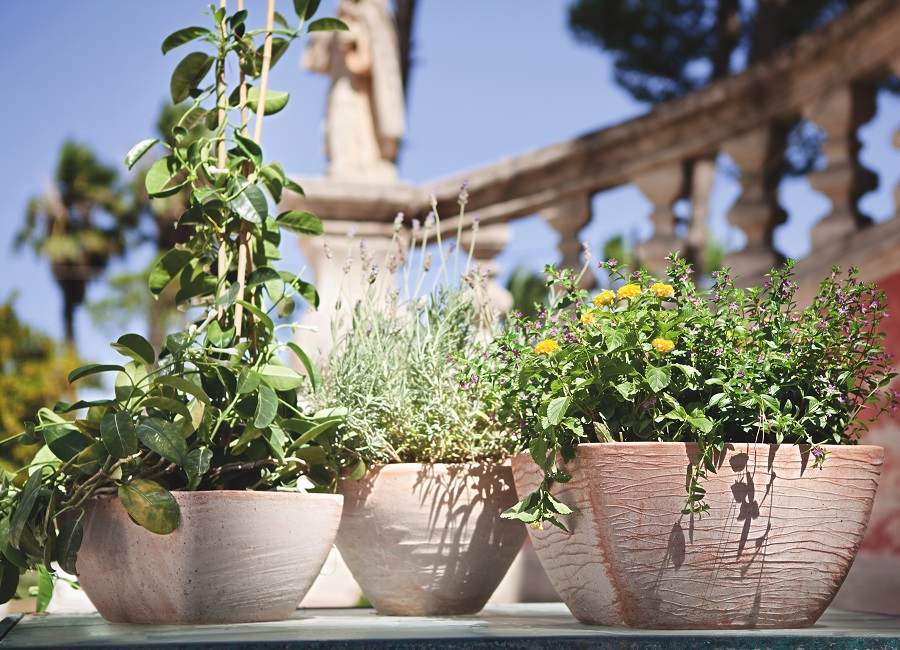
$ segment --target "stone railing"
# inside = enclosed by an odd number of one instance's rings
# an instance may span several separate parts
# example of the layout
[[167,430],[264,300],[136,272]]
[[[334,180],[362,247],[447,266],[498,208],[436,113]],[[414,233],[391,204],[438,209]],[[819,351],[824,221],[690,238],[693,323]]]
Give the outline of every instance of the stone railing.
[[[561,237],[559,247],[563,266],[579,267],[580,243],[578,234],[591,220],[593,194],[632,182],[653,203],[653,235],[639,246],[640,257],[657,272],[667,251],[701,247],[705,238],[705,216],[718,153],[726,153],[740,170],[741,195],[731,209],[727,219],[746,235],[746,245],[725,261],[750,284],[780,259],[772,241],[773,230],[788,217],[778,202],[778,169],[783,162],[788,126],[805,117],[828,136],[823,145],[827,166],[808,175],[811,186],[832,201],[831,213],[812,229],[812,253],[797,266],[800,280],[820,278],[832,263],[860,265],[863,277],[873,279],[900,269],[900,220],[894,219],[873,226],[857,207],[859,198],[877,185],[877,178],[859,162],[858,128],[873,117],[879,83],[889,75],[900,73],[900,1],[870,0],[827,25],[798,39],[770,60],[678,100],[665,103],[642,117],[430,184],[447,232],[455,232],[456,201],[462,181],[468,182],[469,212],[478,212],[480,228],[476,258],[487,264],[503,249],[511,235],[510,222],[538,213]],[[412,218],[423,219],[430,208],[428,190],[407,185],[371,185],[323,179],[300,179],[309,199],[288,195],[282,207],[309,210],[325,218],[327,238],[340,239],[351,225],[372,244],[389,240],[396,212],[405,212],[407,225]],[[673,204],[680,199],[690,200],[691,218],[686,229],[678,229]],[[306,250],[319,284],[329,283],[316,250]]]

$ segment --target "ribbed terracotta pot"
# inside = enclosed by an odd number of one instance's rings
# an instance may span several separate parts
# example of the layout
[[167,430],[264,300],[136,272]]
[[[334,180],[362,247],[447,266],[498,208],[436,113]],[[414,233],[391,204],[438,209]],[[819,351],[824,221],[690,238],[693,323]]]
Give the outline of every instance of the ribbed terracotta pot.
[[[718,471],[702,482],[710,510],[701,517],[680,514],[685,502],[685,476],[687,464],[697,459],[695,444],[647,442],[578,445],[576,458],[565,466],[572,480],[554,486],[553,494],[581,512],[562,518],[572,535],[545,524],[547,530],[530,530],[532,542],[550,579],[573,615],[583,623],[654,629],[791,628],[811,626],[829,605],[847,574],[863,536],[875,496],[884,450],[873,446],[828,446],[823,468],[815,468],[808,447],[733,443],[714,459]],[[512,459],[516,485],[521,497],[537,488],[542,474],[527,454]]]
[[293,613],[319,573],[334,540],[340,520],[343,497],[339,495],[278,492],[208,491],[173,493],[182,512],[179,527],[170,535],[157,535],[132,522],[117,497],[106,497],[89,500],[85,509],[83,542],[77,560],[80,584],[102,617],[111,622],[166,624],[236,623],[283,620]]
[[416,616],[473,614],[481,610],[502,579],[523,543],[526,533],[522,524],[499,518],[502,512],[517,503],[511,469],[508,465],[485,464],[449,465],[392,464],[374,467],[360,481],[344,481],[339,488],[345,499],[344,512],[336,542],[339,551],[368,599],[379,614]]

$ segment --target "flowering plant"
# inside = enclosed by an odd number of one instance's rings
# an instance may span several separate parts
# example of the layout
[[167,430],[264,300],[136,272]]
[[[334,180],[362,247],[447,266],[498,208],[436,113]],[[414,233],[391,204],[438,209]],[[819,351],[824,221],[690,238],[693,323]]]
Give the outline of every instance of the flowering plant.
[[[321,407],[336,403],[348,409],[346,423],[340,427],[337,448],[347,466],[351,457],[358,460],[352,479],[361,477],[367,464],[409,462],[471,462],[505,458],[516,450],[517,440],[485,408],[486,394],[492,386],[468,371],[464,360],[483,357],[486,342],[496,331],[497,319],[489,304],[483,272],[472,261],[474,237],[478,229],[477,215],[473,217],[467,256],[457,242],[461,240],[467,193],[464,186],[459,196],[460,211],[455,239],[444,240],[435,202],[423,225],[415,219],[408,244],[403,238],[401,213],[396,220],[387,260],[380,266],[372,260],[364,241],[358,243],[364,289],[360,299],[354,302],[346,323],[337,318],[333,325],[334,343],[323,374],[323,388],[317,395]],[[355,265],[351,262],[342,269],[347,278]],[[428,293],[421,290],[427,281],[432,285]],[[435,254],[440,262],[431,267]],[[428,250],[432,240],[437,248]]]
[[731,441],[808,444],[817,465],[825,461],[825,443],[856,443],[860,431],[897,402],[897,393],[886,389],[895,373],[883,348],[879,324],[886,315],[883,294],[857,279],[855,268],[842,275],[838,268],[823,282],[812,305],[800,311],[796,303],[792,261],[770,274],[763,288],[737,289],[727,271],[715,272],[713,288],[700,292],[692,282],[690,267],[675,254],[669,257],[668,280],[653,279],[644,271],[626,272],[613,260],[600,264],[617,287],[592,295],[578,288],[579,276],[547,267],[555,297],[551,307],[541,311],[536,321],[513,317],[510,331],[496,341],[491,355],[499,362],[492,379],[495,386],[506,387],[493,406],[509,426],[518,428],[545,477],[540,487],[504,515],[539,526],[543,520],[562,527],[555,515],[573,512],[550,494],[551,483],[569,478],[557,465],[558,452],[564,462],[573,458],[577,443],[644,440],[697,442],[701,454],[697,463],[688,466],[685,514],[705,512],[703,481],[707,472],[714,472],[713,455]]
[[[269,68],[301,30],[319,3],[295,2],[299,26],[291,29],[269,1],[266,30],[249,30],[247,12],[210,8],[213,28],[189,27],[171,34],[162,44],[163,53],[195,40],[207,43],[215,53],[189,53],[174,69],[171,83],[172,101],[194,100],[172,131],[175,145],[149,169],[145,182],[150,197],[167,197],[188,186],[190,203],[177,225],[190,231],[188,242],[165,253],[150,272],[150,291],[155,295],[174,284],[181,308],[199,311],[186,330],[171,334],[160,351],[139,334],[126,334],[110,345],[124,358],[121,363],[84,365],[68,374],[70,383],[101,373],[115,374],[112,397],[42,408],[19,436],[24,444],[45,443],[31,464],[21,471],[28,476],[20,490],[5,475],[0,493],[0,603],[14,595],[21,569],[40,569],[39,610],[48,602],[56,567],[76,575],[85,505],[89,498],[104,494],[117,497],[135,523],[157,534],[169,534],[180,525],[180,511],[173,490],[271,489],[294,486],[302,474],[325,490],[334,474],[324,463],[327,436],[341,420],[340,412],[308,413],[298,401],[297,390],[308,381],[279,357],[289,349],[311,369],[303,349],[278,339],[274,314],[289,317],[299,297],[316,306],[317,290],[294,273],[275,270],[282,229],[308,236],[321,234],[322,223],[311,214],[298,212],[269,215],[269,198],[279,202],[284,188],[302,191],[275,162],[265,163],[259,143],[263,116],[285,107],[287,94],[265,90]],[[159,141],[146,139],[133,147],[124,160],[130,168]],[[241,82],[230,96],[226,88],[226,61],[235,58]],[[182,142],[191,125],[205,120],[212,135]],[[307,31],[347,28],[331,18],[308,22]],[[255,133],[251,138],[247,128],[249,108],[256,110]],[[262,36],[265,43],[257,49],[253,39]],[[247,82],[259,78],[259,88]]]

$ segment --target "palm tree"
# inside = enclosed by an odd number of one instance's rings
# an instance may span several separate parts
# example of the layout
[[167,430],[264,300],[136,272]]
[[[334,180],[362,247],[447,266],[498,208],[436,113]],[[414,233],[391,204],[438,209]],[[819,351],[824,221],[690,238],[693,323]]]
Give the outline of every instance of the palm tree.
[[66,140],[61,148],[54,182],[44,195],[34,197],[29,201],[24,225],[15,238],[17,247],[28,244],[40,255],[50,260],[53,275],[63,295],[63,314],[66,343],[73,348],[75,342],[74,319],[76,311],[85,299],[87,285],[105,269],[112,257],[121,254],[125,246],[125,233],[136,224],[138,214],[135,207],[117,187],[117,171],[99,161],[90,146]]

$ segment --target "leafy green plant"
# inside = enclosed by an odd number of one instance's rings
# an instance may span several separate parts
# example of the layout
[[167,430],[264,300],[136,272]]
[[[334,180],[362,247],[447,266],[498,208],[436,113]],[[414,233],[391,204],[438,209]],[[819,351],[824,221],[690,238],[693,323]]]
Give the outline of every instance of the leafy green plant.
[[[485,391],[492,387],[467,371],[465,360],[485,355],[485,344],[496,331],[498,319],[489,305],[483,274],[471,260],[474,241],[470,239],[468,253],[456,244],[460,240],[467,194],[463,187],[456,239],[443,240],[439,218],[433,211],[422,224],[415,220],[409,244],[402,238],[402,215],[398,215],[387,259],[379,266],[370,258],[364,241],[359,243],[359,257],[365,285],[361,297],[353,303],[349,293],[341,299],[352,306],[344,320],[336,319],[333,329],[335,343],[323,375],[323,390],[317,393],[322,405],[339,404],[347,409],[347,422],[340,427],[336,449],[346,466],[356,459],[356,469],[349,477],[359,479],[367,465],[382,463],[472,462],[503,459],[518,449],[517,435],[509,433],[485,407]],[[354,271],[355,263],[344,267],[345,278]],[[477,215],[472,222],[473,238],[478,229]],[[431,283],[429,292],[421,289]]]
[[[336,472],[325,465],[328,437],[343,417],[339,408],[311,414],[298,403],[297,388],[314,389],[316,373],[302,348],[279,339],[274,316],[289,317],[299,299],[318,305],[316,289],[293,273],[275,270],[282,229],[312,237],[322,232],[320,220],[304,211],[269,215],[269,199],[278,202],[284,189],[302,192],[275,161],[266,163],[259,143],[263,117],[284,108],[288,95],[266,90],[269,68],[300,35],[318,3],[294,2],[300,26],[292,29],[270,1],[265,30],[250,30],[247,12],[209,8],[214,28],[191,27],[177,31],[163,42],[163,53],[194,40],[211,46],[213,55],[193,51],[176,66],[170,85],[174,102],[190,97],[194,101],[174,127],[168,155],[156,161],[145,176],[150,197],[167,197],[188,187],[189,203],[177,224],[191,235],[160,258],[150,273],[150,290],[155,296],[171,285],[177,288],[176,301],[195,315],[186,330],[170,334],[159,351],[138,334],[126,334],[111,345],[125,359],[119,364],[89,364],[69,373],[70,384],[106,372],[115,377],[113,397],[41,408],[19,437],[21,443],[45,443],[25,472],[27,479],[19,490],[5,476],[0,501],[0,602],[14,594],[20,569],[40,567],[45,584],[57,566],[73,574],[83,533],[81,522],[87,500],[102,495],[116,495],[134,521],[154,533],[165,534],[177,529],[181,515],[172,491],[295,488],[301,475],[317,489],[326,490]],[[235,57],[241,80],[233,93],[226,91],[226,61]],[[287,365],[279,355],[289,349],[310,371],[311,382]],[[127,153],[126,164],[131,168],[158,140],[144,140]],[[339,21],[325,18],[307,23],[306,31],[346,28]],[[192,123],[204,119],[211,133],[182,142]],[[248,108],[257,111],[253,138],[248,133]]]
[[644,271],[626,272],[613,259],[600,265],[620,286],[592,295],[578,288],[578,276],[548,267],[555,298],[550,308],[542,309],[537,320],[514,318],[509,332],[495,340],[490,357],[496,360],[492,383],[506,390],[492,406],[507,426],[518,428],[545,477],[540,488],[505,514],[537,526],[544,520],[563,527],[556,516],[573,512],[549,493],[552,482],[569,480],[557,462],[573,459],[577,443],[645,440],[697,442],[700,450],[700,461],[687,467],[685,514],[700,514],[707,509],[702,483],[708,472],[714,472],[713,454],[733,442],[808,444],[816,465],[825,461],[828,443],[849,444],[886,409],[896,408],[898,394],[886,388],[895,374],[883,347],[879,324],[885,315],[884,295],[873,286],[859,281],[853,268],[844,275],[835,268],[811,306],[800,311],[794,299],[798,286],[792,282],[793,261],[772,272],[764,286],[747,290],[736,288],[727,270],[715,272],[713,288],[701,292],[692,284],[690,266],[673,254],[666,281],[655,280]]

